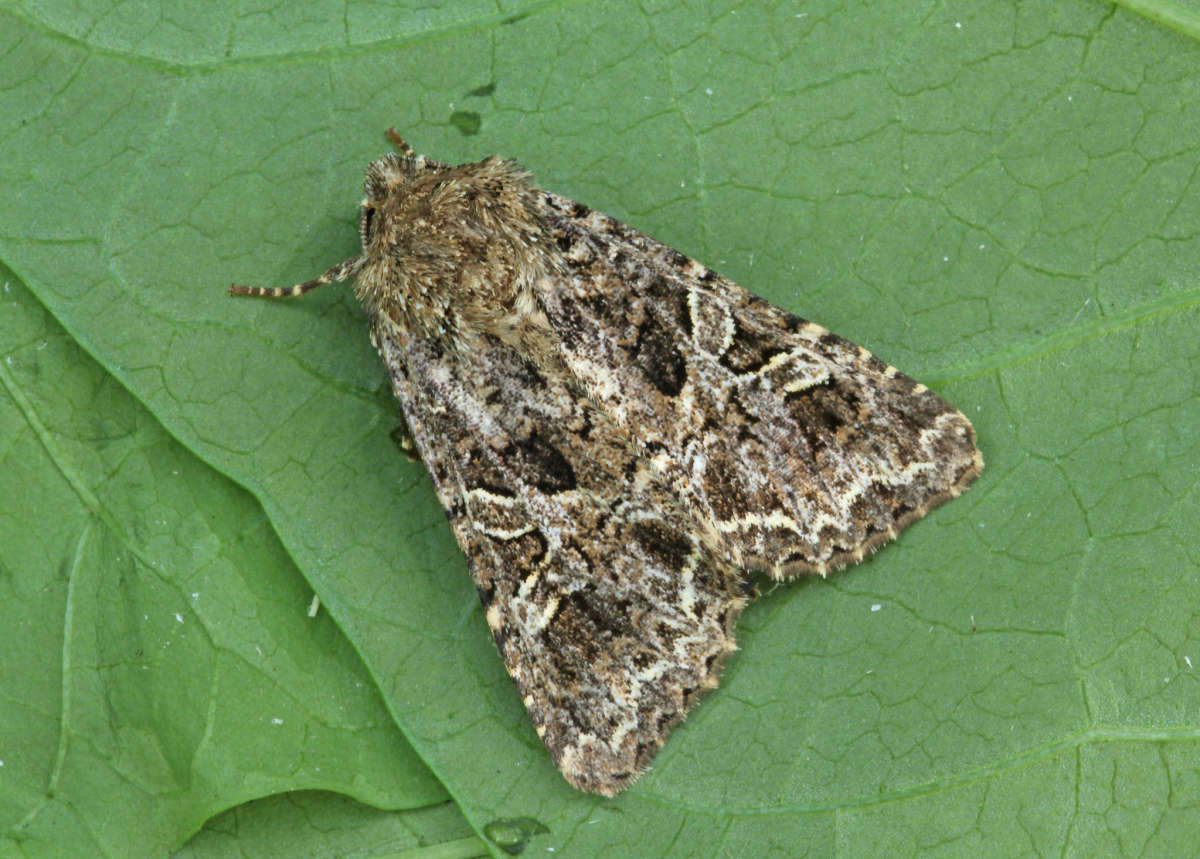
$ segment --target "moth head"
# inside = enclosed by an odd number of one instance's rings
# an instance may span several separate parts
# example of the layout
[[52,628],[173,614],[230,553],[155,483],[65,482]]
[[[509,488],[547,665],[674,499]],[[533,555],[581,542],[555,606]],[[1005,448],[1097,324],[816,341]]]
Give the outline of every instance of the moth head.
[[519,335],[512,330],[522,315],[523,299],[535,277],[531,270],[541,258],[530,250],[539,246],[543,232],[528,174],[516,164],[497,157],[455,166],[414,156],[389,154],[372,163],[366,175],[360,221],[364,266],[358,281],[358,295],[371,310],[436,333],[490,333],[507,341]]
[[360,237],[364,251],[369,253],[383,223],[388,215],[395,215],[399,202],[408,195],[407,188],[417,177],[430,171],[432,165],[423,156],[409,157],[396,154],[389,154],[375,161],[369,166],[364,182],[364,196],[360,208]]

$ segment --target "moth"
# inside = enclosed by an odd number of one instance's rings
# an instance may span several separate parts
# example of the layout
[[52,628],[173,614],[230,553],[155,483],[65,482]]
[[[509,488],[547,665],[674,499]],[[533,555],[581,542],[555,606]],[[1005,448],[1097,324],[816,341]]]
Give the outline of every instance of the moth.
[[734,625],[755,589],[750,570],[778,579],[829,572],[861,559],[937,505],[963,492],[983,466],[971,422],[938,395],[846,339],[767,302],[687,256],[589,207],[535,186],[526,170],[500,156],[456,166],[419,156],[392,130],[399,152],[382,156],[368,167],[359,217],[362,252],[307,282],[289,288],[231,287],[232,294],[286,298],[351,277],[404,416],[407,442],[423,460],[467,562],[497,647],[539,734],[564,777],[578,788],[612,797],[642,774],[675,725],[717,681],[723,665],[735,648]]

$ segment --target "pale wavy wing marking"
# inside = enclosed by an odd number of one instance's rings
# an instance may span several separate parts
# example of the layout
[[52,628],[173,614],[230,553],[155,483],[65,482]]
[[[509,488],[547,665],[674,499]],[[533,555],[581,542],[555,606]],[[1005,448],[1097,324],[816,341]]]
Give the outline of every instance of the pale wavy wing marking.
[[[751,588],[741,575],[718,566],[684,530],[690,522],[671,497],[630,458],[628,448],[602,415],[578,414],[592,409],[561,384],[543,377],[500,344],[467,355],[440,351],[428,342],[385,322],[375,334],[410,427],[470,565],[493,635],[539,734],[568,781],[583,789],[612,796],[644,771],[672,728],[707,690],[715,687],[722,664],[734,647],[732,629]],[[586,432],[571,432],[582,420],[590,424]],[[623,454],[625,468],[609,462]]]
[[572,273],[569,290],[550,278],[538,284],[540,297],[561,340],[565,361],[604,410],[642,442],[647,457],[686,503],[711,549],[734,565],[761,567],[780,577],[803,571],[823,574],[864,556],[938,504],[962,492],[983,466],[969,421],[937,395],[854,344],[766,302],[690,258],[609,217],[558,195],[541,192],[542,212]]

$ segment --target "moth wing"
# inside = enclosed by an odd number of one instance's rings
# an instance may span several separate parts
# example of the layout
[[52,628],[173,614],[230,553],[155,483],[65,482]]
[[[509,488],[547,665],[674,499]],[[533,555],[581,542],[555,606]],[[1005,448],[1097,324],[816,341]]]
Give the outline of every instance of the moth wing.
[[600,412],[558,378],[540,372],[498,341],[488,340],[472,351],[444,351],[434,342],[385,321],[375,325],[374,338],[387,365],[415,443],[428,468],[459,543],[465,553],[497,646],[541,737],[564,776],[578,788],[611,796],[628,785],[646,768],[672,728],[705,691],[715,687],[722,664],[734,647],[733,626],[752,588],[742,575],[716,562],[688,530],[691,520]]
[[769,303],[677,251],[609,217],[555,194],[539,192],[538,205],[562,255],[564,275],[542,279],[534,286],[560,341],[563,359],[596,403],[633,438],[690,512],[710,548],[733,565],[765,569],[777,578],[804,571],[823,574],[862,557],[938,504],[962,492],[983,468],[970,421],[942,398],[853,343]]

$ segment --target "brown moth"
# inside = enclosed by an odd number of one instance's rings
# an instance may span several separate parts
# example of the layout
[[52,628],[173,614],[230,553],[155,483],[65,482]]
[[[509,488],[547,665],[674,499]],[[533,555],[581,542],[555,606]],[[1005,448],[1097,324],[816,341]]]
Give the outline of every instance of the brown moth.
[[521,166],[498,157],[456,166],[419,156],[392,131],[401,154],[387,154],[368,167],[359,221],[363,252],[290,289],[232,286],[234,294],[285,298],[352,277],[410,433],[464,553],[497,646],[541,737],[568,782],[608,797],[629,786],[644,771],[675,725],[716,682],[734,646],[733,626],[754,589],[747,571],[760,570],[777,579],[829,572],[860,559],[937,505],[963,492],[984,466],[970,421],[942,398],[853,343],[759,298],[682,253],[579,203],[535,187]]

